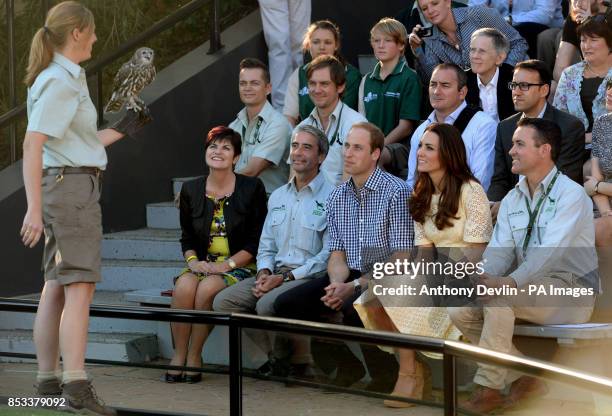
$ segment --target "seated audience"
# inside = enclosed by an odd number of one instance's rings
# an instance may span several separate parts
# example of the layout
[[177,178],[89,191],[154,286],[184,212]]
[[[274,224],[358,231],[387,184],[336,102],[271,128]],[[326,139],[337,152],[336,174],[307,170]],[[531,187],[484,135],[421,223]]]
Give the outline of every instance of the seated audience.
[[529,46],[528,54],[531,58],[537,55],[537,35],[550,27],[560,27],[563,23],[562,16],[560,12],[560,0],[524,0],[518,1],[498,0],[469,0],[469,6],[487,6],[492,8],[498,12],[508,23],[512,25],[527,42]]
[[[254,261],[267,210],[265,189],[260,179],[233,173],[233,167],[240,155],[240,134],[223,126],[212,129],[208,134],[205,147],[205,160],[210,174],[184,183],[180,193],[181,245],[187,268],[176,278],[171,307],[178,309],[212,310],[213,298],[222,290],[252,275],[255,271]],[[211,329],[210,325],[183,323],[171,323],[175,350],[170,365],[198,367],[202,364],[202,348]],[[170,371],[165,374],[165,382],[182,382],[195,383],[201,381],[201,373],[184,373]]]
[[[457,129],[447,124],[433,123],[428,126],[419,143],[417,154],[417,165],[418,177],[410,201],[410,214],[414,220],[415,234],[415,245],[427,251],[435,247],[440,251],[446,249],[458,250],[450,257],[457,261],[465,255],[473,256],[475,253],[464,253],[462,248],[478,249],[481,254],[490,238],[492,227],[488,202],[484,190],[468,167],[465,147]],[[381,296],[375,304],[383,306],[372,309],[368,306],[376,296],[370,288],[358,301],[365,306],[357,309],[366,327],[423,336],[443,337],[451,334],[450,321],[445,308],[428,307],[417,304],[415,297],[407,296],[398,301],[391,296]],[[414,350],[398,349],[399,361],[399,373],[392,395],[422,400],[424,391],[424,364],[417,361]],[[384,404],[389,407],[410,407],[412,403],[386,399]],[[430,322],[445,321],[445,325],[435,328]],[[415,258],[422,258],[428,254],[421,252]],[[425,277],[414,279],[422,285]],[[388,283],[392,286],[398,286],[392,282]],[[397,280],[396,276],[387,278]]]
[[469,46],[472,33],[478,29],[485,27],[491,27],[497,29],[506,36],[510,43],[510,49],[505,62],[513,66],[518,62],[526,59],[527,43],[514,28],[507,23],[497,12],[489,8],[480,6],[451,9],[451,0],[418,0],[420,8],[426,19],[433,24],[433,34],[428,37],[420,37],[418,34],[420,26],[415,27],[409,37],[409,43],[415,58],[416,69],[424,84],[428,83],[435,67],[441,63],[453,63],[464,69],[470,68],[469,55]]
[[552,95],[554,96],[558,82],[564,69],[579,62],[582,58],[582,53],[580,49],[580,40],[577,31],[579,25],[586,21],[590,16],[594,16],[606,13],[607,7],[604,3],[604,0],[570,0],[569,13],[565,20],[562,31],[554,64],[552,90]]
[[[360,294],[371,274],[374,263],[387,260],[406,258],[413,246],[413,223],[408,211],[409,190],[404,182],[376,167],[384,144],[384,134],[372,123],[358,123],[352,127],[344,143],[345,169],[350,178],[334,190],[328,200],[326,208],[330,238],[329,245],[330,256],[327,267],[327,273],[278,296],[275,305],[277,316],[306,320],[321,321],[323,316],[341,310],[343,323],[350,326],[364,327],[352,303]],[[377,391],[391,391],[397,373],[397,363],[395,359],[372,345],[361,345],[363,356],[372,380],[367,389]],[[338,366],[335,384],[347,387],[366,375],[360,360],[343,344],[331,353]]]
[[512,101],[511,93],[506,84],[512,80],[513,66],[504,63],[509,49],[509,43],[505,36],[495,28],[484,28],[473,32],[470,44],[470,70],[466,71],[468,77],[466,102],[470,105],[480,108],[498,122],[510,116],[515,113]]
[[577,117],[583,122],[586,132],[585,140],[586,148],[583,161],[587,160],[590,155],[591,139],[591,133],[593,125],[593,120],[605,113],[606,78],[612,78],[612,17],[608,23],[605,15],[599,15],[586,20],[577,30],[580,37],[580,47],[585,60],[565,69],[562,74],[558,84],[553,103],[556,108],[567,112]]
[[344,103],[340,99],[346,84],[346,75],[345,68],[337,58],[329,55],[322,55],[313,60],[307,67],[306,72],[308,83],[309,95],[315,106],[310,114],[298,126],[310,125],[316,127],[325,133],[329,143],[329,150],[326,158],[321,166],[321,170],[325,175],[329,182],[336,186],[343,180],[343,145],[350,129],[356,123],[366,121],[364,117]]
[[238,114],[236,119],[228,126],[240,134],[242,141],[240,157],[235,167],[236,172],[246,176],[258,176],[265,185],[268,194],[286,182],[289,174],[289,169],[286,162],[288,154],[288,145],[290,138],[291,128],[286,119],[268,103],[267,97],[271,90],[270,77],[267,66],[257,59],[248,58],[241,61],[239,77],[239,91],[241,101],[246,105]]
[[455,64],[439,64],[434,71],[429,86],[429,100],[434,110],[428,117],[416,130],[411,139],[407,183],[412,189],[416,179],[418,145],[427,126],[435,122],[453,124],[460,132],[465,146],[468,159],[468,164],[472,172],[486,190],[489,186],[493,170],[493,161],[495,141],[495,131],[497,123],[489,116],[479,109],[468,106],[465,100],[467,92],[467,74]]
[[[221,292],[214,300],[214,310],[225,312],[256,313],[263,316],[275,316],[274,302],[279,295],[309,281],[312,275],[325,270],[329,254],[327,246],[328,239],[327,218],[324,205],[334,186],[329,183],[319,169],[328,151],[327,138],[323,132],[312,126],[299,126],[293,133],[290,156],[295,175],[290,182],[273,192],[268,202],[268,212],[259,243],[257,258],[257,275],[246,279]],[[309,342],[293,337],[294,350],[291,359],[293,376],[305,376],[313,374],[310,370],[311,358],[309,348]],[[261,346],[270,357],[270,362],[276,361],[266,334]]]
[[421,86],[417,75],[407,64],[403,55],[407,40],[407,34],[404,26],[396,20],[389,18],[383,18],[373,26],[370,32],[371,45],[378,62],[373,71],[364,76],[361,82],[359,90],[359,112],[365,116],[368,120],[382,130],[385,135],[385,147],[381,156],[381,165],[395,175],[400,175],[400,171],[405,167],[408,150],[406,146],[408,140],[420,118]]
[[543,61],[529,60],[520,63],[515,67],[512,81],[509,86],[511,90],[515,109],[519,113],[500,122],[498,126],[495,147],[495,163],[493,176],[487,194],[490,201],[495,201],[492,207],[492,212],[494,219],[497,214],[501,201],[515,186],[519,180],[519,176],[512,171],[512,158],[509,153],[513,145],[512,138],[519,120],[525,117],[547,119],[558,125],[563,133],[559,156],[555,165],[566,175],[577,183],[582,184],[582,174],[584,138],[585,133],[584,126],[575,116],[555,108],[546,102],[550,91],[551,75]]
[[592,165],[591,163],[592,176],[586,178],[587,180],[584,185],[587,192],[592,198],[598,210],[599,217],[595,219],[595,229],[596,245],[599,247],[607,247],[612,246],[612,210],[610,202],[610,198],[612,198],[612,81],[608,79],[606,94],[606,106],[608,113],[597,118],[594,123],[593,132]]
[[[342,101],[354,110],[358,110],[358,92],[361,74],[357,68],[346,62],[341,53],[341,37],[339,28],[332,22],[328,20],[321,20],[311,24],[304,36],[303,43],[303,50],[308,51],[312,59],[325,55],[333,55],[344,65],[346,74],[346,86],[342,95]],[[314,108],[314,104],[309,95],[306,72],[307,64],[298,67],[289,78],[283,111],[292,126],[294,126],[309,116]]]
[[[599,290],[592,210],[592,204],[582,187],[560,172],[554,165],[560,150],[561,130],[554,122],[541,119],[521,118],[513,137],[513,146],[510,152],[513,159],[512,172],[523,176],[518,185],[503,199],[492,238],[484,254],[484,271],[478,284],[488,288],[505,290],[508,296],[493,296],[482,299],[482,306],[448,308],[452,321],[472,344],[494,351],[520,355],[512,342],[515,320],[521,320],[542,325],[553,324],[577,324],[589,321],[593,309],[594,296]],[[512,406],[524,399],[540,395],[545,388],[542,382],[532,377],[524,376],[493,365],[479,364],[473,381],[477,386],[468,401],[459,404],[462,409],[477,413],[486,413],[504,406]],[[584,296],[568,296],[562,294],[582,289]],[[545,288],[537,296],[527,290]],[[510,384],[509,394],[506,398],[501,391]],[[556,288],[562,295],[555,296],[550,288]]]

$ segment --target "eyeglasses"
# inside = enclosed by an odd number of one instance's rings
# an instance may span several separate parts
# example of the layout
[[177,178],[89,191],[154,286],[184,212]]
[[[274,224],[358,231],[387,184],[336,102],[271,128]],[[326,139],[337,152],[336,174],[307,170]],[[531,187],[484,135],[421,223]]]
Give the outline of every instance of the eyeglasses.
[[517,87],[522,91],[527,91],[533,86],[540,86],[547,85],[544,83],[534,83],[518,82],[520,83],[513,82],[509,82],[507,87],[511,90],[515,90]]

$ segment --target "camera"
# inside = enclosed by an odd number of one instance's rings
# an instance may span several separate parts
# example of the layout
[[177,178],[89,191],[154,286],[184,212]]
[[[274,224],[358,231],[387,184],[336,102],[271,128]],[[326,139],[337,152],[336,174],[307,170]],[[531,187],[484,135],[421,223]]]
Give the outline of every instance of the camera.
[[433,32],[433,28],[431,27],[427,27],[423,28],[420,28],[416,33],[416,34],[419,38],[430,37],[432,36]]

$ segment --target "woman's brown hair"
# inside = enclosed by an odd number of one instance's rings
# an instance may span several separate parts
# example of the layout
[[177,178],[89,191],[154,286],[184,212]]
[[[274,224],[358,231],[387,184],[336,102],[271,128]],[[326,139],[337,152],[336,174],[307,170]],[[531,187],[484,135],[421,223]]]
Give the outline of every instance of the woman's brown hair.
[[336,24],[329,20],[320,20],[310,24],[303,38],[302,47],[304,51],[309,51],[310,47],[310,40],[314,32],[319,29],[326,30],[332,33],[334,37],[336,48],[334,55],[343,65],[346,65],[346,61],[340,52],[341,48],[341,35],[339,27]]
[[[462,184],[471,181],[479,182],[473,175],[467,163],[465,146],[458,130],[452,125],[441,123],[433,123],[425,129],[424,133],[429,132],[436,134],[439,139],[438,151],[440,163],[445,172],[440,184],[441,194],[438,206],[438,211],[435,216],[434,223],[439,230],[452,226],[452,219],[459,219],[456,215],[458,210]],[[412,218],[417,222],[423,224],[430,210],[432,197],[435,192],[434,184],[428,173],[419,172],[410,201],[409,208]]]
[[32,86],[37,76],[45,69],[46,69],[52,60],[54,51],[62,48],[66,43],[68,37],[75,28],[82,32],[88,28],[94,28],[94,17],[90,10],[76,1],[64,1],[51,8],[47,14],[44,26],[36,31],[32,40],[26,74],[24,81],[28,87]]

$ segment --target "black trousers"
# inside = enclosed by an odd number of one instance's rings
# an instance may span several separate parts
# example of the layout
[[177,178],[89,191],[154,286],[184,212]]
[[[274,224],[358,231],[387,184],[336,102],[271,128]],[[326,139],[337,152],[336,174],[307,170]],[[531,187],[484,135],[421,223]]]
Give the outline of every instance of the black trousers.
[[[299,286],[278,296],[275,302],[274,308],[278,317],[319,322],[327,322],[326,316],[336,312],[326,306],[320,300],[325,294],[324,288],[330,284],[329,276],[325,273],[321,276]],[[388,379],[390,383],[395,380],[399,367],[394,356],[380,350],[377,346],[363,344],[361,348],[368,371],[373,380],[377,382]],[[345,302],[341,311],[343,315],[342,324],[353,327],[364,327],[362,322],[352,303],[359,295],[354,295]],[[344,364],[351,365],[359,360],[346,345],[342,344],[342,348],[333,351],[333,358],[339,367]],[[347,282],[360,277],[361,273],[356,270],[351,270]]]

